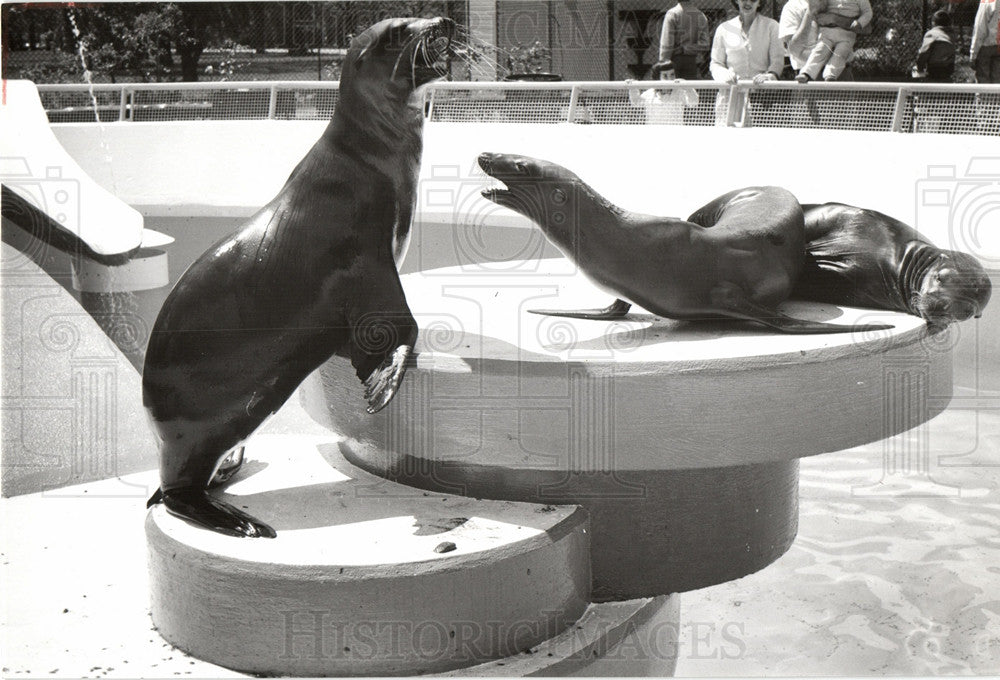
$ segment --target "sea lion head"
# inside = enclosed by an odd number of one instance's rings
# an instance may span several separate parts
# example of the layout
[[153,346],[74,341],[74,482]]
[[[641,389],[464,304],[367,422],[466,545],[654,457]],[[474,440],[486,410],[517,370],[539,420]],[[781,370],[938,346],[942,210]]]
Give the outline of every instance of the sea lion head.
[[429,18],[391,18],[376,23],[354,38],[345,57],[341,81],[341,88],[367,83],[377,84],[391,94],[407,96],[420,86],[447,75],[452,48],[451,41],[455,28],[455,22],[447,17]]
[[503,183],[504,187],[491,187],[480,192],[485,198],[528,217],[537,223],[547,232],[551,228],[557,228],[567,223],[577,201],[579,192],[584,186],[577,176],[561,166],[544,160],[518,155],[486,152],[478,156],[478,164],[487,175]]
[[918,289],[914,294],[913,308],[932,326],[945,326],[950,323],[980,317],[991,296],[991,280],[977,258],[962,252],[941,250],[923,276]]

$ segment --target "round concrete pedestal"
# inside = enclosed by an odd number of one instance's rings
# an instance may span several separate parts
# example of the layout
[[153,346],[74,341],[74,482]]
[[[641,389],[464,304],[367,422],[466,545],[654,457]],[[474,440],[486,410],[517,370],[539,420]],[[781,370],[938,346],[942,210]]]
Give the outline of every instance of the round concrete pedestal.
[[673,675],[677,660],[680,602],[680,595],[593,604],[570,629],[519,655],[489,662],[445,674],[466,677],[665,677]]
[[909,315],[788,302],[782,309],[792,316],[836,323],[889,322],[894,329],[870,334],[781,335],[749,323],[731,321],[681,322],[659,319],[638,309],[620,321],[586,321],[529,314],[530,308],[596,308],[611,302],[565,260],[542,260],[529,272],[525,263],[511,263],[512,275],[449,267],[403,276],[407,298],[421,329],[416,361],[391,405],[373,417],[362,412],[357,378],[347,361],[332,359],[303,385],[306,408],[315,419],[348,438],[342,447],[349,460],[376,474],[422,488],[486,498],[583,505],[591,513],[594,601],[628,599],[698,588],[736,578],[766,566],[789,547],[797,530],[797,458],[859,445],[910,429],[944,409],[951,394],[951,349],[945,337],[929,335],[924,321]]
[[370,475],[344,462],[335,436],[258,435],[248,442],[243,470],[220,497],[271,524],[279,535],[274,539],[243,539],[220,535],[171,516],[161,504],[150,510],[146,521],[151,581],[151,608],[154,625],[168,642],[203,660],[248,673],[290,676],[416,675],[462,668],[518,654],[553,639],[575,624],[587,608],[590,583],[587,515],[576,507],[553,507],[445,496],[412,489]]

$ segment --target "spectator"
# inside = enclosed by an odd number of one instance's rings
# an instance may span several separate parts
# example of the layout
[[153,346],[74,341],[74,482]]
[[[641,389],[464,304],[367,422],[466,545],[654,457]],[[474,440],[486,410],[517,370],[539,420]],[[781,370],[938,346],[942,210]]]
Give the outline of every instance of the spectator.
[[818,31],[818,42],[811,52],[805,65],[795,79],[799,82],[804,83],[818,78],[821,70],[825,81],[838,80],[853,52],[854,44],[858,33],[867,29],[872,20],[873,13],[869,0],[809,0],[810,13],[817,15]]
[[698,80],[702,78],[706,58],[710,48],[708,21],[706,16],[695,7],[692,0],[679,0],[675,6],[666,12],[663,22],[659,50],[659,62],[672,61],[678,78]]
[[[731,0],[738,11],[737,16],[719,25],[715,33],[712,46],[710,69],[713,80],[734,85],[741,79],[752,79],[754,84],[777,80],[783,67],[784,54],[782,44],[778,37],[778,22],[758,14],[760,0]],[[721,93],[716,102],[716,124],[724,124],[729,103],[729,93]],[[736,104],[736,116],[743,116],[746,105],[745,98],[741,98]]]
[[1000,19],[1000,9],[996,0],[980,2],[975,19],[970,51],[970,57],[974,64],[977,83],[1000,83],[1000,46],[998,46],[998,19]]
[[949,32],[951,28],[951,17],[945,10],[939,10],[933,14],[932,27],[924,36],[923,41],[918,53],[914,76],[920,78],[926,78],[926,82],[937,82],[942,83],[951,82],[955,64],[955,46]]
[[[629,88],[629,97],[631,105],[645,108],[646,124],[682,125],[685,121],[685,110],[697,106],[699,102],[697,91],[692,88],[651,88],[639,93],[638,89]],[[660,77],[673,79],[674,69],[671,61],[661,65]],[[634,81],[626,80],[627,85]]]
[[[816,16],[812,14],[809,8],[808,0],[788,0],[781,12],[779,27],[779,37],[782,41],[788,54],[789,64],[795,73],[799,72],[805,65],[811,52],[818,42],[818,35],[819,29]],[[853,81],[853,73],[849,64],[845,67],[838,80]],[[825,21],[832,20],[832,15],[823,14],[819,16]]]

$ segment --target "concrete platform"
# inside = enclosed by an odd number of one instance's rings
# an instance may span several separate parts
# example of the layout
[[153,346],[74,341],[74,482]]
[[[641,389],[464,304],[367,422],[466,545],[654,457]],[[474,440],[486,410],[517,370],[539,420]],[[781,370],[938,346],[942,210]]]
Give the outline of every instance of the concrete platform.
[[680,322],[661,319],[640,310],[615,323],[529,315],[530,308],[579,309],[611,302],[565,259],[527,263],[507,263],[516,273],[453,267],[405,275],[402,282],[421,331],[417,360],[392,404],[374,417],[355,416],[355,376],[347,363],[332,359],[305,383],[306,407],[314,418],[348,437],[343,448],[351,461],[379,475],[425,489],[488,498],[583,505],[591,513],[595,601],[643,597],[704,587],[754,573],[781,555],[794,539],[797,523],[798,459],[855,446],[908,430],[943,410],[951,395],[951,346],[939,336],[930,337],[922,319],[907,315],[793,302],[782,307],[791,316],[844,324],[885,321],[895,326],[888,332],[785,336],[736,321]]
[[574,506],[557,507],[456,497],[410,489],[358,470],[342,459],[337,436],[305,437],[284,434],[255,436],[247,443],[244,467],[220,498],[271,524],[279,534],[274,540],[227,537],[174,518],[161,504],[150,511],[146,524],[150,563],[152,618],[163,638],[200,659],[254,674],[306,676],[412,675],[455,669],[520,653],[563,632],[579,618],[588,604],[590,577],[587,514]]
[[[949,410],[928,422],[921,437],[930,460],[929,475],[961,494],[885,497],[857,493],[855,489],[869,486],[884,474],[883,456],[908,442],[913,435],[901,435],[856,449],[802,461],[800,534],[790,550],[767,569],[727,584],[682,594],[677,670],[681,677],[865,676],[962,674],[995,675],[1000,663],[1000,610],[996,602],[1000,548],[995,539],[1000,513],[1000,394],[987,398],[957,395]],[[144,530],[144,500],[157,484],[155,471],[71,487],[61,498],[39,493],[0,500],[0,611],[4,612],[2,673],[6,678],[228,678],[245,676],[189,656],[165,642],[150,623]],[[269,433],[296,431],[323,434],[317,425],[306,428],[279,415],[266,426]],[[619,656],[644,647],[626,644]],[[537,661],[537,654],[520,656],[517,661]],[[130,490],[132,498],[118,496],[123,487]]]
[[[199,531],[157,511],[147,512],[143,502],[158,484],[157,471],[146,472],[0,500],[0,525],[3,537],[0,600],[4,613],[4,677],[45,675],[51,677],[243,677],[240,673],[193,656],[165,641],[150,619],[150,593],[162,598],[163,582],[150,578],[143,521],[185,534]],[[374,609],[380,601],[401,611],[412,610],[425,595],[439,596],[436,606],[513,615],[506,603],[528,605],[529,595],[542,602],[537,589],[519,592],[508,580],[462,584],[465,576],[446,567],[462,563],[472,575],[488,572],[546,584],[588,579],[559,570],[523,566],[526,557],[549,555],[581,539],[582,515],[578,510],[449,498],[408,489],[393,497],[399,486],[354,470],[353,493],[335,492],[319,508],[324,511],[367,503],[380,509],[365,526],[394,527],[399,543],[377,544],[377,532],[352,531],[349,525],[327,527],[326,533],[350,540],[320,543],[313,547],[347,563],[343,577],[336,568],[332,585],[344,594],[354,587],[354,602],[372,622],[400,633],[399,617]],[[535,608],[534,621],[549,620],[552,636],[494,663],[494,668],[510,667],[503,675],[548,673],[611,675],[670,674],[677,660],[679,596],[623,603],[587,604],[571,593],[565,611],[574,607],[582,614],[557,632],[558,615]],[[311,463],[303,466],[332,485],[351,484],[338,469],[325,463],[338,457],[331,451],[324,458],[315,445],[337,441],[337,437],[307,418],[296,396],[266,424],[254,448],[267,453],[279,441],[316,449]],[[225,634],[227,625],[261,625],[261,599],[275,596],[275,589],[251,591],[250,582],[262,580],[267,570],[249,562],[241,594],[249,613],[203,606],[188,619],[175,622],[221,643],[251,638]],[[290,654],[309,655],[316,633],[302,618],[319,610],[331,643],[345,629],[345,619],[326,621],[328,615],[346,616],[348,599],[337,599],[325,609],[294,613]],[[406,579],[378,578],[361,585],[355,579],[365,568],[362,557],[418,549],[429,548],[431,558],[415,565],[396,565]],[[267,495],[258,493],[266,479],[279,480],[290,470],[280,460],[264,471],[251,460],[230,495],[264,515]],[[284,562],[302,562],[302,537],[324,529],[291,529],[294,518],[279,526],[279,537],[260,549],[273,551],[280,546]],[[414,516],[384,517],[393,510],[413,509],[429,503],[433,515],[468,515],[470,520],[457,527]],[[495,620],[476,638],[472,618],[447,639],[469,650],[487,643],[485,632],[500,630]],[[435,635],[447,620],[440,612],[430,613],[423,621],[423,643],[435,646]],[[174,582],[172,594],[180,605],[198,574],[185,571],[186,582]],[[356,657],[373,650],[369,631],[354,629],[366,635],[352,649]],[[490,509],[512,519],[519,516],[536,528],[490,520]],[[218,572],[218,588],[241,577],[239,571]],[[450,540],[457,550],[435,554],[432,548]],[[322,484],[301,491],[304,498],[315,501]],[[302,564],[285,564],[281,575],[304,571]],[[515,639],[531,629],[526,620],[512,632]],[[349,658],[343,647],[330,647],[328,655]],[[535,534],[519,541],[510,539],[518,530]],[[215,613],[212,630],[204,627],[204,617]],[[434,649],[424,648],[428,664],[432,659]],[[390,587],[393,582],[407,589],[401,593]],[[427,589],[436,574],[442,581]],[[489,559],[504,552],[507,559]]]

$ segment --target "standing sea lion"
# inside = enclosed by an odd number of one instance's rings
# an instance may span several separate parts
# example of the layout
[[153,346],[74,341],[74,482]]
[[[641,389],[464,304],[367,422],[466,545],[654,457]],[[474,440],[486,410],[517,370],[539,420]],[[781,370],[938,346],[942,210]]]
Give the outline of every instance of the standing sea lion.
[[906,312],[924,318],[931,326],[938,327],[981,315],[991,295],[991,281],[981,265],[974,257],[965,253],[940,249],[923,239],[916,230],[893,218],[878,212],[837,203],[828,203],[821,205],[805,205],[806,264],[792,295],[801,299]]
[[689,220],[633,213],[613,205],[566,168],[550,162],[519,156],[484,152],[478,160],[484,172],[507,185],[505,189],[486,189],[482,196],[533,219],[552,242],[599,286],[618,298],[610,307],[597,310],[531,310],[537,313],[588,319],[610,319],[625,316],[633,303],[661,316],[677,319],[728,317],[755,321],[784,333],[833,333],[880,329],[886,326],[846,326],[794,319],[778,312],[777,305],[787,299],[803,265],[804,248],[802,210],[792,193],[777,187],[753,187],[726,194],[700,210]]
[[164,303],[150,335],[143,376],[143,400],[160,439],[160,488],[149,503],[164,502],[169,512],[222,533],[239,536],[275,536],[274,529],[239,510],[212,497],[205,490],[224,457],[280,407],[308,374],[334,354],[348,356],[364,384],[369,413],[383,408],[395,394],[417,336],[417,326],[408,307],[396,269],[407,247],[422,149],[423,112],[413,95],[415,88],[444,74],[454,22],[441,19],[386,19],[355,37],[345,58],[336,111],[321,138],[297,166],[278,195],[232,235],[206,252],[184,273]]

